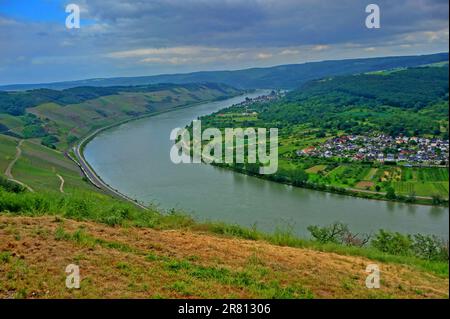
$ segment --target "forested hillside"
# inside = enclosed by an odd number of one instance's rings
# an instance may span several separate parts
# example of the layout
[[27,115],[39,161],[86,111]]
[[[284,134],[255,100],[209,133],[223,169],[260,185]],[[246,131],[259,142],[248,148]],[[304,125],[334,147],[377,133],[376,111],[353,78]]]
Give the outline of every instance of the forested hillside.
[[[62,106],[81,103],[90,100],[109,95],[117,95],[121,93],[149,93],[166,90],[171,90],[175,92],[181,86],[174,84],[154,84],[156,85],[134,86],[96,87],[78,87],[62,90],[42,89],[38,89],[21,92],[0,92],[0,113],[7,113],[13,115],[23,115],[26,108],[31,108],[46,103],[55,103]],[[209,83],[205,84],[186,84],[182,86],[186,90],[198,90],[205,87],[209,89],[216,90],[225,94],[231,89],[224,85]]]
[[448,136],[448,81],[448,65],[443,67],[431,67],[413,68],[399,71],[374,74],[365,74],[353,76],[343,76],[319,80],[307,83],[299,89],[288,94],[284,100],[274,104],[264,106],[259,113],[259,119],[266,123],[272,123],[281,126],[309,123],[315,128],[343,130],[356,134],[378,130],[395,136],[400,134],[413,135],[422,135],[426,134]]
[[50,147],[63,149],[88,132],[92,129],[110,125],[114,123],[152,113],[199,103],[226,98],[240,93],[240,91],[226,85],[210,83],[192,84],[161,84],[141,86],[117,87],[78,87],[59,91],[57,90],[41,89],[26,91],[0,92],[0,134],[5,134],[20,138],[39,138],[43,144]]

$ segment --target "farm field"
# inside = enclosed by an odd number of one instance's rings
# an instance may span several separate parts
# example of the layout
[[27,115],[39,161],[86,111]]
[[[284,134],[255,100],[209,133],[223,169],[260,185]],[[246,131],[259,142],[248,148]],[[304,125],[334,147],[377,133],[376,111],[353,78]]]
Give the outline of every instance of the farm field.
[[317,165],[305,170],[309,175],[309,180],[317,182],[321,182],[340,187],[354,187],[358,189],[384,192],[389,187],[393,187],[397,194],[406,196],[412,195],[428,197],[433,196],[439,196],[444,198],[448,198],[449,189],[448,184],[448,169],[439,167],[431,168],[414,168],[395,166],[391,166],[372,168],[369,166],[354,164],[340,165],[328,172],[325,165]]

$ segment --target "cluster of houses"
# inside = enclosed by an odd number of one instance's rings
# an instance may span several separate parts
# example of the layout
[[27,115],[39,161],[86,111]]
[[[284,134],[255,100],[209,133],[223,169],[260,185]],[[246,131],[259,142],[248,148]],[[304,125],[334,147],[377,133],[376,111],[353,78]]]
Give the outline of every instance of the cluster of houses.
[[449,160],[449,141],[435,138],[430,138],[408,137],[402,136],[396,137],[381,134],[372,136],[347,135],[331,139],[317,147],[309,147],[305,149],[297,151],[297,156],[304,156],[328,158],[336,157],[341,158],[346,158],[357,161],[399,162],[402,162],[407,165],[444,165],[448,166]]
[[266,103],[275,101],[279,99],[285,95],[285,91],[271,91],[271,93],[267,95],[263,95],[253,98],[248,98],[248,97],[242,102],[238,104],[233,105],[235,106],[246,107],[250,106],[255,103]]

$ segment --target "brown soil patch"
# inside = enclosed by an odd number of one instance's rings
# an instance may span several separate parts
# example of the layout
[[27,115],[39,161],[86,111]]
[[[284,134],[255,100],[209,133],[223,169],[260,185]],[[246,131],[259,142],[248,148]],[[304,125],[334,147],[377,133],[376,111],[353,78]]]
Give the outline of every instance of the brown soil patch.
[[374,186],[374,183],[369,181],[362,181],[356,184],[356,188],[365,189],[369,188]]

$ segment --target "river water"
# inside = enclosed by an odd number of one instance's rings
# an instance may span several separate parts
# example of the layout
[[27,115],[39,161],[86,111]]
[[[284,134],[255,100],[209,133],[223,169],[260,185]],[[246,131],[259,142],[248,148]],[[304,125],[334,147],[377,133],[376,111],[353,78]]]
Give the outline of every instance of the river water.
[[184,127],[197,117],[211,113],[263,92],[259,92],[222,101],[208,103],[155,116],[127,123],[103,132],[94,138],[85,148],[85,158],[105,182],[123,193],[145,203],[151,203],[165,209],[175,208],[190,214],[200,220],[220,221],[248,226],[256,225],[258,229],[269,232],[273,231],[278,227],[284,228],[291,227],[300,237],[308,234],[306,227],[310,225],[328,225],[337,221],[347,223],[354,232],[374,232],[381,228],[406,233],[426,233],[448,238],[449,230],[449,208],[414,205],[363,199],[292,187],[240,174],[227,170],[203,164],[186,164],[176,165],[171,162],[169,153],[173,143],[169,138],[172,130],[177,127]]

